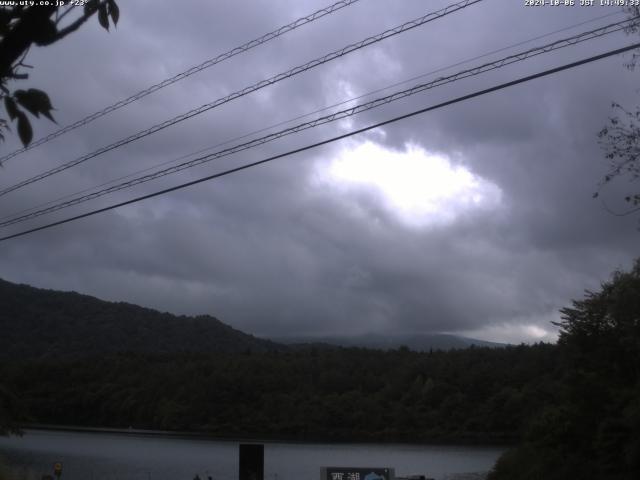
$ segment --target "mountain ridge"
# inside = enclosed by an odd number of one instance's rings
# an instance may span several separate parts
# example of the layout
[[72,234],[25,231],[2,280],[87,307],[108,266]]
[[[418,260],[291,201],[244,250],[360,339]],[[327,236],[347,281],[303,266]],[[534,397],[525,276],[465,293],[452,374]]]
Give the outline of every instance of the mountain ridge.
[[186,316],[173,314],[125,302],[108,301],[73,291],[60,291],[13,283],[0,279],[0,359],[18,358],[23,359],[81,357],[126,353],[159,354],[196,353],[236,353],[261,352],[313,347],[320,348],[365,348],[377,350],[391,350],[404,346],[415,351],[464,349],[474,345],[480,347],[501,347],[505,345],[449,334],[397,334],[393,335],[369,334],[354,336],[327,335],[321,337],[303,336],[257,337],[238,330],[209,315]]
[[506,344],[481,340],[458,335],[441,333],[429,334],[382,334],[369,333],[359,335],[343,336],[337,335],[315,336],[296,335],[292,336],[276,336],[264,337],[281,344],[293,346],[315,345],[329,347],[351,347],[384,350],[396,349],[404,346],[414,351],[423,352],[431,350],[447,350],[468,348],[472,346],[479,347],[492,347],[496,348],[505,347]]
[[23,358],[68,357],[103,355],[127,352],[138,353],[153,353],[260,352],[286,349],[285,346],[241,332],[209,315],[189,316],[180,316],[124,302],[112,302],[75,292],[65,292],[13,283],[0,279],[0,333],[0,358]]

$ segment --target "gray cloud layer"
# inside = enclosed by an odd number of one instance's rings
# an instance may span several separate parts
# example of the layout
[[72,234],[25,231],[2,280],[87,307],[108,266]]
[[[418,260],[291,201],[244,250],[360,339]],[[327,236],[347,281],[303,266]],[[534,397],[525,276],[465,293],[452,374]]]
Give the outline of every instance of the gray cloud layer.
[[[342,143],[338,143],[130,207],[4,243],[0,249],[2,277],[54,289],[73,289],[108,299],[123,300],[178,313],[209,313],[250,333],[269,334],[454,331],[518,341],[552,337],[549,319],[586,288],[596,288],[613,268],[628,266],[638,251],[637,218],[610,216],[591,195],[607,166],[595,135],[606,121],[613,100],[633,107],[638,74],[624,70],[622,57],[614,58],[417,117]],[[520,2],[489,0],[466,10],[244,98],[94,160],[85,165],[0,199],[0,214],[4,215],[334,103],[465,59],[616,10],[598,7],[526,8]],[[49,91],[61,126],[321,6],[322,2],[277,1],[213,2],[195,1],[180,3],[141,1],[122,5],[121,25],[109,35],[93,23],[61,44],[33,51],[29,61],[36,66],[29,84]],[[364,0],[357,5],[193,77],[7,163],[0,173],[5,186],[339,47],[447,4],[442,2]],[[316,179],[346,149],[367,140],[391,151],[406,151],[408,144],[445,157],[501,189],[500,206],[459,212],[452,222],[417,227],[405,224],[373,188],[343,188]],[[631,38],[617,35],[427,92],[352,120],[354,128],[630,42]],[[97,201],[94,207],[184,181],[245,161],[255,160],[345,131],[343,124],[328,126],[270,144],[232,158]],[[612,205],[628,186],[620,181],[606,197]],[[577,29],[528,44],[524,49],[573,34]],[[38,120],[37,137],[55,128]],[[586,29],[623,17],[618,16],[580,27]],[[15,138],[3,144],[3,152],[16,147]]]

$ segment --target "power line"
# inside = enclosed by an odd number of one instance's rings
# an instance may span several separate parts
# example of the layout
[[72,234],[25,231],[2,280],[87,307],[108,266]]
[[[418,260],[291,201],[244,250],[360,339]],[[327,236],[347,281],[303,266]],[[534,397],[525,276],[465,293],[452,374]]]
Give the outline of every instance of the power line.
[[626,27],[637,18],[632,18],[582,33],[541,46],[537,47],[462,71],[446,77],[442,77],[427,83],[416,85],[406,90],[395,92],[389,95],[300,124],[250,141],[170,167],[78,197],[26,214],[4,221],[0,221],[0,228],[23,222],[50,213],[82,203],[128,188],[153,180],[267,143],[283,137],[358,114],[424,91],[510,65],[543,54],[620,31]]
[[200,64],[140,91],[131,96],[83,118],[33,142],[27,146],[0,157],[0,164],[7,160],[56,138],[64,134],[87,124],[146,96],[192,75],[281,36],[298,28],[360,1],[361,0],[341,0],[332,5],[316,11],[309,15],[299,18],[295,21],[210,59]]
[[71,161],[6,188],[0,191],[0,197],[20,188],[61,172],[107,152],[147,136],[236,99],[298,74],[304,72],[365,47],[420,26],[484,0],[464,0],[439,10],[425,15],[383,32],[337,50],[326,55],[252,85],[209,103],[158,124]]
[[144,168],[85,189],[61,196],[49,201],[2,216],[0,222],[9,219],[13,219],[22,214],[36,210],[93,190],[118,182],[169,164],[174,163],[205,152],[252,136],[334,108],[390,89],[443,71],[511,49],[544,38],[613,16],[624,15],[622,10],[602,15],[543,34],[479,55],[409,78],[339,102],[259,129],[232,138],[221,142],[149,167]]
[[640,42],[631,45],[557,67],[501,84],[418,110],[337,136],[261,160],[230,169],[211,175],[152,193],[88,212],[0,238],[0,242],[15,238],[91,216],[185,188],[247,169],[298,153],[313,149],[343,139],[411,117],[458,103],[536,79],[547,76],[582,65],[638,48],[640,47]]

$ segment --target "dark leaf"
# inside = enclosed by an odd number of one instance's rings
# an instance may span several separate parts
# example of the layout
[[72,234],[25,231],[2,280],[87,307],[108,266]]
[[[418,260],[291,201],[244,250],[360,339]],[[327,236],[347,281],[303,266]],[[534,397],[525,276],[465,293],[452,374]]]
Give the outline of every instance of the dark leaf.
[[33,133],[32,128],[28,119],[24,112],[18,112],[17,121],[17,128],[20,139],[25,147],[30,143],[33,137]]
[[118,5],[116,4],[115,0],[107,0],[107,3],[110,15],[115,26],[116,25],[117,25],[119,18],[120,14]]
[[27,110],[38,118],[40,112],[34,100],[28,91],[22,90],[18,90],[14,92],[14,96],[18,103]]
[[85,16],[89,16],[93,14],[97,10],[98,6],[98,0],[89,0],[84,6],[84,14]]
[[31,113],[37,117],[41,113],[52,121],[55,121],[51,114],[52,106],[48,95],[43,91],[36,89],[30,89],[28,90],[17,90],[14,95],[19,104],[29,111]]
[[15,102],[14,99],[8,96],[5,96],[4,99],[5,104],[5,108],[11,120],[14,120],[18,115],[19,111]]
[[107,30],[109,30],[109,28],[108,13],[106,4],[100,4],[98,8],[98,19],[101,26]]
[[41,90],[37,89],[29,89],[27,92],[31,97],[35,103],[41,113],[51,120],[55,122],[50,112],[53,110],[53,107],[47,93]]
[[34,29],[33,39],[35,44],[41,46],[48,45],[54,42],[56,38],[58,32],[57,27],[54,21],[49,18],[45,18],[38,22],[37,28]]
[[48,118],[51,121],[55,123],[57,123],[49,110],[48,111],[44,111],[42,112],[44,116]]
[[0,35],[6,35],[10,30],[10,26],[9,21],[11,20],[7,20],[2,16],[0,14]]
[[2,9],[0,9],[0,24],[4,24],[8,26],[12,19],[13,19],[13,15],[12,15],[10,10]]
[[592,198],[597,198],[599,197],[599,193],[598,192],[594,192],[596,193],[593,193]]

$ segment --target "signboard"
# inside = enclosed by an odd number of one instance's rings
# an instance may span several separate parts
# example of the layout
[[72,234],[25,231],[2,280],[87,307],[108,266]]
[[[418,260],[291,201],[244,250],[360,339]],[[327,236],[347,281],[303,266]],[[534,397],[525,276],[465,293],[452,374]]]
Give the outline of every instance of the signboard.
[[239,444],[239,480],[264,480],[264,444]]
[[321,467],[321,480],[395,480],[395,473],[393,468],[373,467]]

